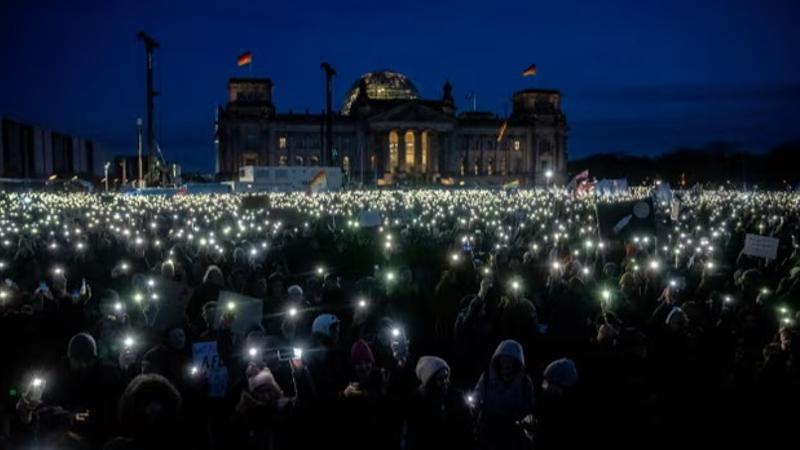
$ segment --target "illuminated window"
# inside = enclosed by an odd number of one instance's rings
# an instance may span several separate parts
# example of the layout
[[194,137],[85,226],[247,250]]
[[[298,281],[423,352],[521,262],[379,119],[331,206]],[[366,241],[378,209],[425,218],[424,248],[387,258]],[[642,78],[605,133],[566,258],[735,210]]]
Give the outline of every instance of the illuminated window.
[[520,151],[521,145],[521,143],[519,139],[515,139],[513,144],[515,152],[516,151]]
[[414,168],[415,164],[415,134],[411,131],[407,131],[405,134],[405,156],[406,170],[411,172]]
[[282,149],[286,149],[287,139],[286,137],[282,136],[280,137],[279,138],[279,148]]
[[428,132],[424,131],[421,135],[421,148],[422,146],[420,169],[422,173],[427,173],[427,158],[429,143],[429,139]]
[[507,175],[506,158],[505,154],[501,154],[499,161],[499,169],[500,175],[504,176]]
[[280,156],[279,163],[280,166],[285,166],[288,164],[288,160],[287,156],[283,155],[284,156]]
[[312,166],[318,166],[319,164],[319,157],[315,156],[313,156],[309,159],[312,161],[310,161]]
[[492,176],[494,173],[494,158],[490,157],[488,158],[487,171],[487,175]]
[[304,164],[304,159],[303,157],[298,155],[298,156],[295,157],[295,165],[298,166],[303,166]]
[[475,176],[479,175],[480,171],[480,161],[478,157],[475,157],[473,163],[473,171]]
[[460,160],[460,168],[459,173],[460,171],[460,176],[465,176],[466,166],[465,158],[462,157]]
[[391,131],[389,135],[389,171],[393,173],[396,171],[399,163],[398,140],[399,140],[398,135],[396,131]]
[[243,156],[243,165],[248,166],[257,166],[258,164],[258,155],[255,153],[245,153],[241,156]]
[[376,171],[377,169],[377,158],[375,154],[373,153],[370,158],[370,166],[371,170]]

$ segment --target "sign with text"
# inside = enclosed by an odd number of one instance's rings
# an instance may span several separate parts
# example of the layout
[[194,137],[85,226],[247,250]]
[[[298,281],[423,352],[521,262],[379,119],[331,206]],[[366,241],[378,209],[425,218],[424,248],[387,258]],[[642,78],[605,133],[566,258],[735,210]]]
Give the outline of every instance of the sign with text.
[[780,239],[771,237],[747,233],[743,253],[747,255],[774,260],[777,256],[777,252]]
[[194,365],[202,369],[208,378],[208,395],[211,397],[224,397],[227,390],[228,375],[227,370],[218,352],[216,341],[204,341],[193,344],[193,361]]

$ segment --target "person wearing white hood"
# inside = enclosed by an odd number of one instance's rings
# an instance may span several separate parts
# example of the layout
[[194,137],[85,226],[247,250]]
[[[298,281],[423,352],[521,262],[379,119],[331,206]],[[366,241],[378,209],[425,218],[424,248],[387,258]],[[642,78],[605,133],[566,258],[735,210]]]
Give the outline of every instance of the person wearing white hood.
[[479,442],[484,449],[521,449],[526,447],[526,437],[519,423],[533,413],[535,402],[533,382],[525,371],[524,348],[516,341],[508,339],[501,342],[495,351],[488,368],[480,377],[475,388],[475,400],[477,416]]

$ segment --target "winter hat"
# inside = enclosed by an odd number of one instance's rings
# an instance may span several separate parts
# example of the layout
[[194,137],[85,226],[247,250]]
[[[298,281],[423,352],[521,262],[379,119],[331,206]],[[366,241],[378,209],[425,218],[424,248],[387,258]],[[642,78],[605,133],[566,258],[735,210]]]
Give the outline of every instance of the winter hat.
[[321,314],[315,318],[312,324],[312,334],[322,334],[330,338],[330,327],[335,324],[339,322],[338,318],[332,314]]
[[372,352],[367,342],[362,339],[360,339],[355,342],[351,348],[351,361],[354,366],[360,363],[366,363],[364,362],[374,363],[374,357]]
[[521,344],[516,341],[511,339],[508,339],[501,342],[496,349],[493,355],[492,360],[493,360],[500,356],[507,356],[519,362],[520,365],[524,367],[525,365],[524,353]]
[[269,369],[265,367],[260,371],[253,376],[248,379],[248,386],[250,393],[261,387],[268,386],[274,389],[278,388],[277,383],[272,373]]
[[295,285],[290,286],[287,291],[289,296],[297,296],[302,297],[304,294],[303,290],[300,286],[295,284]]
[[219,287],[224,287],[224,277],[222,272],[220,268],[215,265],[210,265],[207,269],[203,278],[203,282],[215,285]]
[[441,358],[434,356],[422,356],[417,363],[415,371],[417,377],[420,381],[422,386],[425,387],[432,378],[441,370],[445,369],[449,371],[450,368],[446,361]]
[[97,346],[94,338],[89,333],[78,333],[71,338],[68,344],[67,354],[70,359],[86,362],[90,361],[97,357]]
[[548,382],[563,388],[568,388],[574,386],[578,381],[578,373],[575,365],[572,360],[565,358],[561,358],[550,363],[545,369],[543,375]]

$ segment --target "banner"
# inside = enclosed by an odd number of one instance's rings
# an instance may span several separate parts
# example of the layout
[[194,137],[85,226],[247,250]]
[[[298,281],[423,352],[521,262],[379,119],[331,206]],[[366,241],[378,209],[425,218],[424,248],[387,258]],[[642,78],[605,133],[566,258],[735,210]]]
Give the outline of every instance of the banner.
[[224,397],[227,391],[228,374],[224,363],[218,353],[217,345],[217,341],[204,341],[193,344],[193,364],[204,371],[208,379],[208,390],[207,394],[211,397]]
[[265,195],[246,195],[241,198],[241,202],[243,210],[248,210],[268,208],[269,206],[269,196]]
[[609,195],[622,194],[627,192],[628,187],[628,183],[626,177],[621,179],[603,179],[596,182],[595,187],[595,192],[601,195]]

